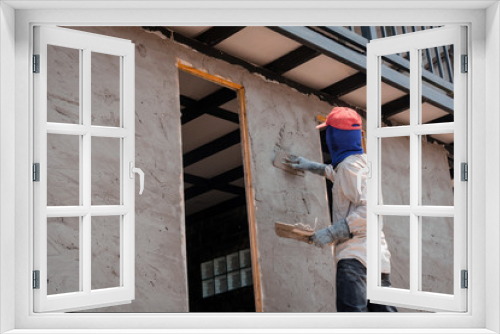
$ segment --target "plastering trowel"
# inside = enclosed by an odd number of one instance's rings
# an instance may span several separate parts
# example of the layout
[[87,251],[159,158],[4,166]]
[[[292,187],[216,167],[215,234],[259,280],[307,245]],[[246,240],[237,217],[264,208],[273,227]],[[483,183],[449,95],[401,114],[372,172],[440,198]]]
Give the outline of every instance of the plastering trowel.
[[277,168],[284,170],[289,173],[294,174],[292,175],[304,176],[304,171],[298,170],[285,163],[291,155],[282,150],[278,150],[275,155],[274,162],[273,160],[273,165]]
[[292,225],[277,221],[275,224],[275,230],[276,234],[280,237],[293,239],[311,244],[313,243],[310,238],[315,232],[309,227],[302,224],[296,224]]

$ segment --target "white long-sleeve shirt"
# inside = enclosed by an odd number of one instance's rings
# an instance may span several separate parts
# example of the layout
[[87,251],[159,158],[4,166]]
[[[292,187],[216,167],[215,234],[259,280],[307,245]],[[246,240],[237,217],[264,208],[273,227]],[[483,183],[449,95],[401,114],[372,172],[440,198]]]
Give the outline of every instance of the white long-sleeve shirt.
[[[366,212],[367,208],[366,203],[366,174],[363,174],[362,181],[362,194],[359,194],[357,187],[357,172],[362,168],[367,166],[366,154],[349,156],[339,163],[335,169],[329,164],[325,169],[325,176],[333,182],[332,193],[332,218],[334,223],[345,218],[354,237],[344,242],[337,244],[335,248],[335,259],[336,263],[343,259],[358,259],[366,268],[367,264],[366,233],[367,229]],[[390,273],[390,259],[391,255],[388,249],[383,231],[381,231],[381,267],[382,273]]]

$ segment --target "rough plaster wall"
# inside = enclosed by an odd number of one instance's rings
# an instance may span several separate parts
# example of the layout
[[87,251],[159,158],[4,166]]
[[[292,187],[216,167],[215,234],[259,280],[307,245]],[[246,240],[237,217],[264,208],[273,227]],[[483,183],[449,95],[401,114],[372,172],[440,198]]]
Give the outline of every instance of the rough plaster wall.
[[[334,271],[331,247],[321,250],[292,240],[276,238],[273,223],[278,220],[292,223],[300,221],[312,225],[318,217],[317,229],[328,225],[327,201],[324,179],[310,174],[303,177],[290,175],[272,166],[273,153],[278,149],[284,149],[317,161],[321,160],[319,136],[315,128],[315,114],[329,112],[330,106],[314,97],[308,97],[276,83],[271,83],[238,67],[204,56],[185,47],[143,32],[140,28],[78,28],[96,33],[130,39],[136,44],[136,164],[146,172],[146,189],[143,196],[136,196],[136,300],[130,305],[108,308],[109,311],[152,312],[178,312],[187,310],[187,300],[182,199],[179,107],[176,59],[181,59],[199,69],[228,79],[245,87],[251,153],[252,185],[255,195],[253,203],[255,207],[258,256],[262,286],[263,310],[267,312],[330,312],[335,310]],[[432,198],[449,198],[451,191],[445,153],[441,147],[424,144],[424,152],[431,154],[429,169],[436,172],[436,178],[423,180],[433,187]],[[394,191],[384,194],[386,200],[400,200],[401,196],[396,189],[400,187],[399,176],[391,171],[387,174],[393,178]],[[392,283],[399,284],[404,280],[403,272],[407,271],[409,263],[394,266]],[[395,261],[399,253],[403,254],[408,243],[401,240],[390,245]],[[396,158],[408,153],[395,142],[388,145]],[[401,159],[395,158],[393,162],[383,162],[390,168],[401,171]],[[386,231],[389,241],[401,231],[389,228]],[[438,248],[430,248],[435,260],[439,263],[441,256]],[[435,278],[440,276],[439,266],[436,267]]]
[[318,227],[327,227],[326,189],[322,178],[311,175],[304,177],[296,177],[273,167],[272,162],[276,148],[285,149],[315,160],[321,160],[319,135],[315,129],[315,113],[321,111],[330,109],[328,105],[313,97],[307,97],[279,84],[263,82],[262,78],[249,74],[243,69],[207,57],[191,51],[184,47],[173,44],[170,49],[181,59],[199,69],[228,79],[245,87],[246,103],[251,150],[252,186],[255,193],[255,202],[257,241],[262,288],[263,312],[299,312],[334,311],[334,280],[331,247],[320,251],[309,245],[290,240],[277,238],[274,231],[274,222],[278,220],[292,223],[300,221],[312,225],[318,217]]
[[[143,32],[138,28],[83,28],[81,30],[130,39],[136,44],[136,104],[137,108],[136,125],[136,143],[137,165],[146,170],[147,180],[153,183],[169,183],[169,189],[180,188],[175,178],[167,172],[161,173],[161,163],[153,164],[153,159],[169,159],[170,173],[178,174],[181,163],[177,158],[180,148],[177,76],[177,69],[173,63],[175,57],[183,60],[197,68],[226,78],[245,87],[249,131],[251,138],[253,187],[255,191],[257,238],[264,311],[297,312],[334,311],[334,278],[331,248],[320,250],[308,245],[277,238],[274,232],[274,221],[279,220],[292,223],[300,221],[313,225],[317,216],[319,227],[327,227],[326,189],[322,178],[311,175],[304,177],[295,177],[273,167],[272,162],[275,150],[281,147],[315,160],[321,160],[319,136],[315,128],[315,113],[329,109],[328,105],[313,97],[307,97],[281,85],[263,82],[261,78],[242,69],[202,55],[185,47]],[[180,240],[173,240],[169,249],[162,248],[157,227],[150,230],[136,229],[145,238],[137,237],[137,266],[144,261],[149,249],[157,249],[151,259],[165,256],[172,260],[168,266],[184,268],[185,254],[180,253]],[[155,207],[158,199],[153,196],[142,204],[138,195],[136,201],[138,226],[142,226],[139,222],[140,216],[155,214],[150,223],[158,227],[160,219],[164,219],[172,224],[168,231],[177,229],[183,220],[180,208],[170,219],[163,211],[181,206],[178,197],[172,195],[164,199],[168,203],[161,207]],[[176,303],[168,301],[173,285],[186,282],[183,269],[176,278],[157,282],[156,287],[168,290],[160,296],[161,301],[143,297],[141,307],[137,306],[138,300],[134,301],[131,306],[135,311],[160,312],[169,307],[171,311],[183,311],[178,308],[170,308]],[[163,109],[164,117],[169,116],[168,122],[159,121],[154,107],[142,108],[142,103],[154,103],[159,100],[169,102]],[[142,268],[137,267],[137,289],[154,295],[159,293],[150,288],[149,280],[140,280]],[[155,151],[148,150],[151,136],[157,132],[160,125],[166,129],[159,133],[165,137]],[[164,262],[150,261],[151,269],[160,271],[165,267]],[[148,177],[148,173],[157,174],[156,179]],[[143,71],[148,76],[139,75]],[[119,309],[128,310],[126,306]]]
[[332,262],[332,247],[326,247],[321,250],[309,245],[286,239],[278,239],[274,232],[274,222],[278,220],[290,223],[302,222],[314,226],[317,217],[317,228],[326,227],[329,223],[326,191],[324,179],[312,174],[307,174],[303,177],[291,175],[279,169],[274,168],[271,162],[275,149],[283,149],[316,161],[321,161],[319,136],[315,126],[315,114],[331,108],[314,98],[304,96],[282,86],[271,84],[263,90],[247,80],[244,84],[247,94],[248,117],[252,148],[253,185],[255,190],[256,218],[260,267],[263,283],[263,301],[264,311],[277,312],[330,312],[335,310],[334,272]]

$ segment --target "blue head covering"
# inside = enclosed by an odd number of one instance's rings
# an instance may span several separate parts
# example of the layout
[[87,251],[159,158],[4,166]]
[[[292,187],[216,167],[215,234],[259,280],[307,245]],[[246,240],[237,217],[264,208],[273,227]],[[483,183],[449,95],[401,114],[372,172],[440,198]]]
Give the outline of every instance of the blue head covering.
[[361,142],[361,130],[344,130],[338,129],[328,125],[326,129],[326,141],[332,160],[331,164],[335,167],[339,163],[349,156],[357,154],[364,154]]

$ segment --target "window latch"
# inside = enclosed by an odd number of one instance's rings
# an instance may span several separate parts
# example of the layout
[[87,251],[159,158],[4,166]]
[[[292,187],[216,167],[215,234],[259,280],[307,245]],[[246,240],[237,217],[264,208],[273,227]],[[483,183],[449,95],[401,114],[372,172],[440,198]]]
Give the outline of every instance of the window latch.
[[140,196],[143,192],[144,188],[144,173],[140,168],[134,167],[134,163],[132,160],[129,164],[129,177],[132,179],[134,179],[134,173],[135,173],[139,174],[140,178],[140,190],[139,192]]

